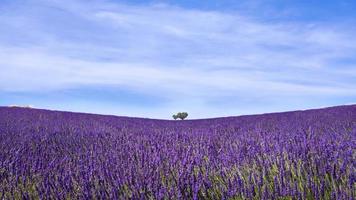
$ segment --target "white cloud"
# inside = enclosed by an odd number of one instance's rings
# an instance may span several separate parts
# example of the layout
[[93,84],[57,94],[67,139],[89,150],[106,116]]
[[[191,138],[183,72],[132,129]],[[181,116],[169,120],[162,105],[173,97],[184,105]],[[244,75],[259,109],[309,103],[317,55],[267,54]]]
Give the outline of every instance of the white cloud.
[[244,94],[253,97],[305,98],[315,95],[322,96],[356,96],[355,81],[349,81],[355,77],[355,69],[346,74],[342,65],[335,65],[333,61],[356,57],[356,41],[352,35],[356,34],[342,26],[312,25],[302,23],[268,22],[259,21],[239,14],[227,14],[219,12],[191,10],[165,5],[139,6],[131,6],[100,1],[68,1],[31,1],[27,4],[15,6],[19,12],[8,11],[0,15],[0,30],[3,34],[0,38],[0,91],[53,91],[79,87],[89,87],[93,85],[106,85],[129,88],[132,90],[171,98],[171,107],[189,107],[189,101],[183,105],[176,100],[175,96],[184,95],[193,102],[191,107],[201,105],[200,112],[209,109],[208,100],[227,96]]

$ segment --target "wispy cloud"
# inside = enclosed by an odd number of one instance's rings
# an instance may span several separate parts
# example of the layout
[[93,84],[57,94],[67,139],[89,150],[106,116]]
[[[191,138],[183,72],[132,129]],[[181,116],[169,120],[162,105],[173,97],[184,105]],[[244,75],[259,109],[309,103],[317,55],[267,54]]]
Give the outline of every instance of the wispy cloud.
[[[167,98],[170,103],[158,114],[150,117],[162,117],[164,112],[179,109],[191,110],[196,117],[236,114],[240,114],[244,105],[236,103],[229,113],[215,102],[220,99],[219,103],[245,98],[252,100],[262,98],[275,104],[282,104],[296,98],[306,105],[316,105],[312,102],[314,97],[356,97],[356,77],[355,68],[356,62],[346,65],[339,61],[353,59],[356,55],[356,30],[348,29],[346,24],[335,24],[275,21],[271,22],[261,21],[251,17],[237,13],[224,13],[216,11],[203,11],[158,4],[142,6],[132,6],[104,1],[47,1],[43,0],[24,3],[10,3],[3,6],[0,16],[0,61],[0,90],[4,92],[19,92],[52,91],[91,87],[96,85],[130,89],[137,92]],[[132,113],[140,116],[151,112],[150,108],[140,108],[142,112],[136,111]],[[253,112],[273,111],[255,108]],[[123,114],[130,115],[130,111],[126,110]],[[291,108],[286,105],[278,108]],[[185,100],[180,99],[183,95]]]

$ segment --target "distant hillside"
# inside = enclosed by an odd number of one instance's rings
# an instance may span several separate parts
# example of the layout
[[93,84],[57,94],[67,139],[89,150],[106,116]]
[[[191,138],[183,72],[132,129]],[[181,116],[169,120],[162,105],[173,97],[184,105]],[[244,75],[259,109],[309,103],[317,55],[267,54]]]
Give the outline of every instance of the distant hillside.
[[[278,118],[284,116],[303,115],[314,114],[321,115],[329,113],[341,114],[348,114],[355,113],[356,108],[356,104],[354,105],[346,105],[330,107],[315,109],[301,110],[281,112],[271,113],[257,114],[236,116],[224,117],[211,118],[203,119],[186,119],[183,123],[188,123],[193,121],[197,123],[207,121],[214,121],[219,122],[227,120],[238,120],[257,119],[261,119],[265,117],[274,117]],[[12,105],[8,106],[0,106],[0,113],[6,114],[10,114],[10,110],[15,114],[23,113],[25,115],[32,113],[32,114],[37,115],[39,114],[44,115],[48,114],[50,116],[56,115],[71,116],[77,115],[78,117],[82,117],[86,116],[92,119],[97,118],[113,119],[122,120],[124,119],[129,120],[146,120],[150,121],[154,120],[163,121],[172,121],[174,120],[154,119],[150,118],[128,117],[109,115],[98,114],[90,113],[70,112],[66,111],[58,111],[50,110],[35,108],[29,105],[24,106],[16,105]],[[184,121],[176,121],[181,123]],[[31,107],[31,110],[27,109]]]

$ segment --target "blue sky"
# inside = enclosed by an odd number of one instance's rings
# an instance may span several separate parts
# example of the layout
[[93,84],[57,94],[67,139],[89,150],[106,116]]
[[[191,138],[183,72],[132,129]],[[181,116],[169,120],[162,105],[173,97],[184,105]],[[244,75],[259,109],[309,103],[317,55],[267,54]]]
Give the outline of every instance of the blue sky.
[[350,0],[282,0],[218,0],[195,1],[181,0],[161,1],[125,0],[121,1],[95,0],[0,0],[0,105],[32,105],[38,108],[130,116],[169,119],[174,112],[187,111],[191,119],[285,111],[356,103],[356,13],[356,1]]

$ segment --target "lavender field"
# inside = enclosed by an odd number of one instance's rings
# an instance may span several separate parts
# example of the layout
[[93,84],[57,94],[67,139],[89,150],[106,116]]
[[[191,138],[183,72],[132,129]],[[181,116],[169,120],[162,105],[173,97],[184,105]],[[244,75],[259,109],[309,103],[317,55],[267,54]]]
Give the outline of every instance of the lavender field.
[[171,121],[72,113],[20,108],[0,107],[0,199],[351,199],[356,199],[356,105],[322,109],[259,115],[197,120]]

